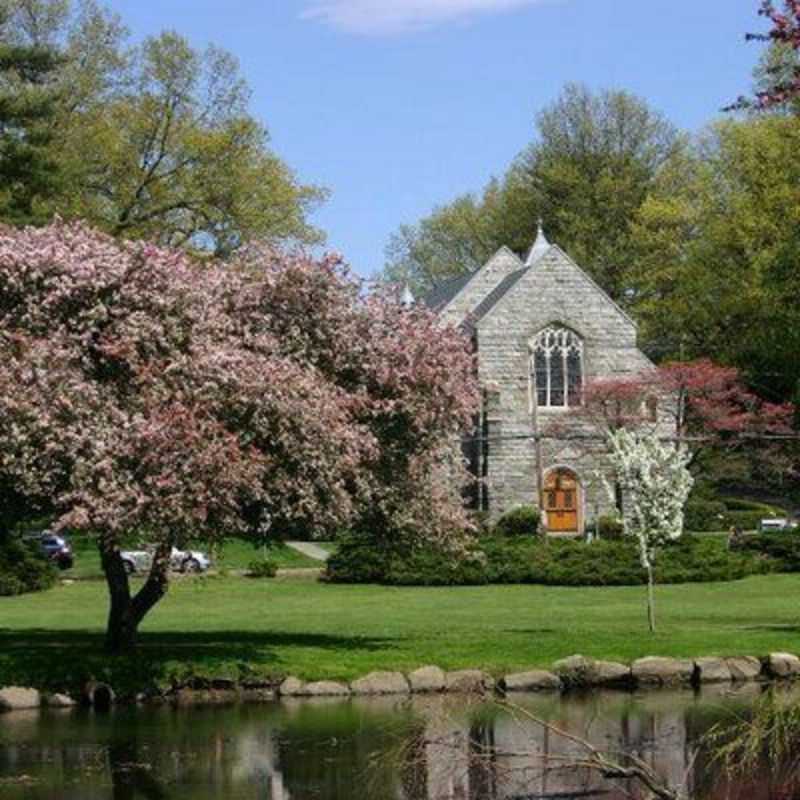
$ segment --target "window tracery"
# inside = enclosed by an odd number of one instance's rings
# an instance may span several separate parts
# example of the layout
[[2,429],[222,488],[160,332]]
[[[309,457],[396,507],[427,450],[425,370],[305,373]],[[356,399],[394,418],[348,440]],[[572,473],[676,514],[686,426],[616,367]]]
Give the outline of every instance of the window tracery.
[[539,407],[565,408],[579,406],[582,401],[584,347],[582,339],[570,329],[559,326],[548,326],[539,333],[532,343],[532,361],[531,365],[534,381],[535,399]]

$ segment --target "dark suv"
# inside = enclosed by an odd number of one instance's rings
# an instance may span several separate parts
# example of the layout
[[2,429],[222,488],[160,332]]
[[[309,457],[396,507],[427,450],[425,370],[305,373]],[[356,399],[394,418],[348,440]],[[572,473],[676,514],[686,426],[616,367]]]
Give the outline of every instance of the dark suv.
[[27,537],[37,544],[45,556],[55,563],[60,569],[65,570],[71,568],[74,564],[74,558],[72,548],[67,539],[62,536],[49,531],[46,531]]

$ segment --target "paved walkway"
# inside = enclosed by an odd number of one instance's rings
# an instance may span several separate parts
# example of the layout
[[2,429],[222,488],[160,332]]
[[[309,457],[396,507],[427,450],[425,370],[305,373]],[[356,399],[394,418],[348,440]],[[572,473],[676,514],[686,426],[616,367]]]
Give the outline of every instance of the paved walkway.
[[318,545],[311,542],[295,541],[287,541],[286,545],[313,559],[323,562],[327,561],[330,555],[329,551],[324,549]]

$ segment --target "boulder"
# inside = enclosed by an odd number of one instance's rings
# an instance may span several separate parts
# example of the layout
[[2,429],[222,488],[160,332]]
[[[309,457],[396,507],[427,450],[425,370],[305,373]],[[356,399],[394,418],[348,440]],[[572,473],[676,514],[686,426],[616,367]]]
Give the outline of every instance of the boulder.
[[279,695],[286,696],[298,696],[302,694],[305,685],[303,681],[293,676],[288,676],[281,684],[278,690]]
[[526,672],[513,674],[505,676],[500,683],[501,688],[507,692],[525,692],[549,690],[561,690],[561,681],[559,677],[551,672],[540,670],[533,670]]
[[591,673],[591,686],[626,686],[632,683],[631,666],[617,662],[607,661],[595,661]]
[[777,652],[769,655],[767,659],[767,668],[770,676],[777,678],[791,678],[800,674],[800,660],[796,655],[788,653]]
[[446,679],[445,672],[440,668],[436,666],[423,666],[408,674],[407,678],[412,692],[417,693],[439,692],[444,690]]
[[47,707],[54,708],[69,708],[77,705],[76,701],[73,698],[66,694],[60,693],[47,695],[44,702]]
[[633,678],[638,684],[651,686],[687,684],[692,681],[694,670],[694,662],[690,660],[658,657],[645,657],[634,662],[631,669]]
[[487,691],[491,691],[494,687],[494,682],[492,678],[485,673],[479,670],[470,670],[469,669],[449,672],[445,674],[445,689],[447,692],[462,693],[483,693]]
[[561,680],[566,688],[573,688],[589,686],[594,666],[593,660],[581,655],[573,655],[558,661],[553,664],[553,671]]
[[350,690],[346,685],[332,681],[316,681],[318,682],[307,683],[299,694],[302,696],[322,697],[345,696],[350,695]]
[[0,689],[0,712],[21,710],[38,708],[41,704],[41,697],[39,692],[35,689],[20,687],[7,687]]
[[737,682],[758,680],[761,676],[763,667],[759,658],[743,656],[745,657],[736,657],[725,659],[730,671],[732,680]]
[[243,688],[240,693],[240,698],[243,703],[264,703],[273,701],[275,698],[275,693],[272,689],[264,688]]
[[708,657],[695,660],[695,680],[700,684],[730,682],[732,678],[731,670],[726,659],[720,658]]
[[410,690],[409,682],[403,674],[398,672],[375,671],[350,683],[351,693],[359,695],[376,695],[407,694]]

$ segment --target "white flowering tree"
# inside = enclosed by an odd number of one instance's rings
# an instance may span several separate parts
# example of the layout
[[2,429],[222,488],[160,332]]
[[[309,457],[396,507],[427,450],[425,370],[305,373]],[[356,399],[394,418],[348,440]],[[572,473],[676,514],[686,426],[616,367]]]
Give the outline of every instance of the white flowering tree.
[[[637,539],[642,565],[648,573],[648,621],[651,632],[655,631],[654,584],[654,566],[658,549],[666,542],[680,538],[683,532],[684,508],[693,484],[688,465],[691,457],[686,448],[660,441],[656,434],[622,428],[609,434],[610,451],[609,458],[615,473],[616,481],[624,496],[623,519],[624,533]],[[607,488],[613,500],[615,490],[607,483]]]

